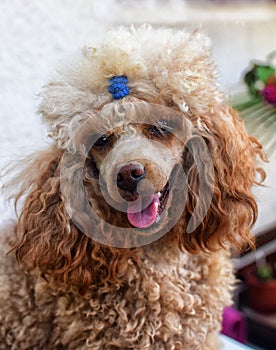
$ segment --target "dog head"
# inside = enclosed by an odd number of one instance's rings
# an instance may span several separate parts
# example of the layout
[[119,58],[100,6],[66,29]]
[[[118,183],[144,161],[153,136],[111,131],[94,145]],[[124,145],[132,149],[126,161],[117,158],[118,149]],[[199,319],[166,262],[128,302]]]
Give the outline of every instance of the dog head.
[[[184,209],[173,215],[168,210],[175,200],[174,191],[182,192],[183,198],[185,187],[185,174],[182,168],[184,147],[192,133],[192,124],[175,110],[159,105],[145,103],[131,97],[127,101],[108,105],[94,118],[90,118],[78,128],[74,141],[74,146],[78,151],[72,154],[66,153],[62,173],[70,174],[70,182],[73,186],[68,186],[68,182],[62,181],[66,201],[69,205],[72,216],[76,223],[81,220],[84,206],[90,217],[95,215],[95,221],[102,220],[105,228],[99,237],[95,238],[93,227],[84,229],[86,233],[91,231],[91,237],[102,243],[125,248],[144,245],[155,240],[164,233],[164,224],[168,224],[166,231],[173,227],[181,215]],[[71,174],[70,169],[66,164],[79,163],[79,171],[84,170],[84,175],[77,176],[76,171]],[[81,198],[81,204],[71,198],[77,193],[86,192]],[[121,239],[116,243],[115,226],[117,230],[118,235],[124,237],[125,244]],[[108,241],[105,233],[111,230],[113,238],[112,242]],[[80,157],[76,162],[76,153]],[[72,187],[74,192],[66,190]],[[95,212],[91,214],[91,207]]]
[[40,111],[55,145],[33,161],[25,173],[20,195],[27,193],[18,227],[22,239],[15,248],[19,260],[25,262],[31,268],[38,267],[46,274],[52,274],[86,289],[91,283],[118,274],[115,268],[134,255],[135,248],[148,244],[165,236],[181,248],[193,253],[203,250],[213,251],[221,247],[228,248],[232,245],[239,247],[252,242],[250,230],[257,217],[257,206],[251,191],[257,170],[256,158],[263,157],[260,144],[246,133],[243,123],[236,112],[225,104],[216,82],[217,74],[210,52],[210,41],[201,33],[142,27],[136,30],[120,28],[109,33],[99,49],[87,48],[80,63],[60,75],[60,79],[45,86],[42,92]]

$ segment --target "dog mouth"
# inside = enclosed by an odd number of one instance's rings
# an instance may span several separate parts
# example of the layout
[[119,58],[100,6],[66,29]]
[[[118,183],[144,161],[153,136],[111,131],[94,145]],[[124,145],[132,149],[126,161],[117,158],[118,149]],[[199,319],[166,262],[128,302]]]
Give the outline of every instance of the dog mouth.
[[139,198],[133,202],[129,202],[127,209],[127,216],[129,223],[133,226],[137,228],[147,228],[151,226],[155,223],[158,223],[167,203],[169,192],[169,183],[168,181],[161,191],[151,195],[145,195],[139,196]]

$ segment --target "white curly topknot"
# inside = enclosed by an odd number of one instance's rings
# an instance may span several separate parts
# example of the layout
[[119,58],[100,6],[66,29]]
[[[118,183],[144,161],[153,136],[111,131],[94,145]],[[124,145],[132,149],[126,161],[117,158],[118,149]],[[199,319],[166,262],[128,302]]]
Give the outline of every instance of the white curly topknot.
[[210,114],[214,106],[222,102],[222,96],[218,88],[216,68],[211,55],[209,38],[197,31],[190,33],[185,30],[167,29],[153,29],[147,25],[137,28],[119,28],[108,32],[101,45],[97,48],[88,47],[83,50],[84,54],[80,62],[59,75],[57,81],[49,83],[42,90],[42,99],[39,110],[49,128],[49,133],[57,142],[60,148],[67,148],[71,134],[79,123],[86,120],[87,116],[95,113],[102,109],[105,104],[113,102],[112,95],[108,92],[109,78],[120,75],[126,75],[129,81],[130,95],[141,100],[170,106],[190,115]]

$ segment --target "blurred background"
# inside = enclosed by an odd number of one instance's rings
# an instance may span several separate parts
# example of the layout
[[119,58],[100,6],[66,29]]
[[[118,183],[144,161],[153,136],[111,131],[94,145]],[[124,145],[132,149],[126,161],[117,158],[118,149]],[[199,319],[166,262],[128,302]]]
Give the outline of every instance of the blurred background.
[[[48,141],[46,132],[40,124],[40,118],[36,114],[37,94],[42,86],[53,75],[54,69],[59,67],[76,55],[85,44],[96,45],[105,31],[115,25],[126,24],[124,25],[149,23],[155,26],[169,26],[199,28],[208,34],[212,39],[214,56],[221,73],[220,82],[230,102],[234,100],[234,96],[242,89],[242,75],[252,61],[265,61],[269,53],[276,49],[276,1],[238,1],[231,1],[147,0],[49,0],[45,1],[25,0],[1,0],[0,7],[0,168],[12,160],[35,149],[43,148]],[[254,232],[259,237],[270,237],[260,241],[260,246],[265,246],[264,256],[275,254],[276,199],[276,152],[269,154],[270,162],[265,165],[267,173],[266,187],[254,190],[258,200],[260,213]],[[0,200],[0,222],[13,215],[13,210]],[[256,260],[256,253],[246,260],[237,259],[237,271]],[[263,339],[255,341],[249,333],[250,341],[269,350],[271,341],[276,342],[275,338],[266,344]],[[276,323],[274,314],[274,329],[269,322],[265,327],[276,330]],[[264,321],[260,321],[262,332],[264,333]],[[238,297],[237,308],[242,308]]]

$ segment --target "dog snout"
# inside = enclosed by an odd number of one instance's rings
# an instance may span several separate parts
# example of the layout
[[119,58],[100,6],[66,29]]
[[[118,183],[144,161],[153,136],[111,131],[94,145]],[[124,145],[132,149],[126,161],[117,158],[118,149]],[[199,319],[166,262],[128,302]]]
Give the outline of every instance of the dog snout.
[[120,189],[132,192],[136,190],[138,184],[145,176],[146,171],[145,170],[144,166],[141,164],[138,163],[134,164],[128,164],[121,167],[117,175],[117,185]]

